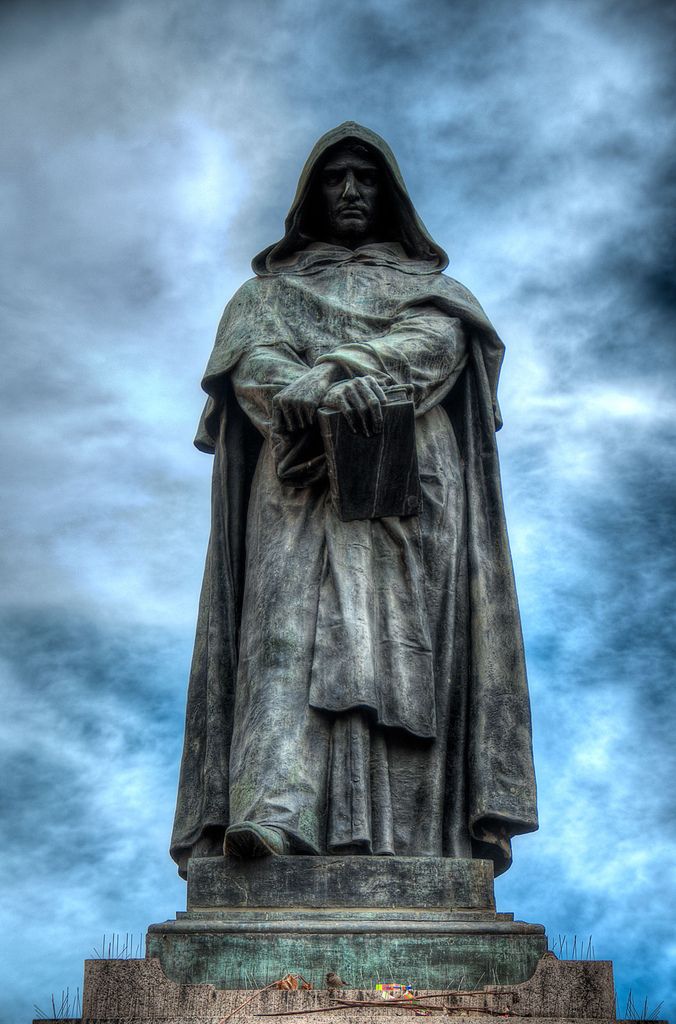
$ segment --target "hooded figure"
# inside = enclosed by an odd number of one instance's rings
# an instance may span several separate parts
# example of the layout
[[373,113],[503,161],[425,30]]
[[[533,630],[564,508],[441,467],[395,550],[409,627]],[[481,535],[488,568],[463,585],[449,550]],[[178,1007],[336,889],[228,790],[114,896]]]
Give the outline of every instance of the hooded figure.
[[[214,456],[211,529],[188,698],[185,740],[171,853],[184,877],[191,857],[225,852],[247,856],[274,853],[489,857],[500,874],[511,862],[511,836],[537,829],[529,704],[519,617],[503,511],[495,433],[501,424],[496,393],[503,346],[477,301],[464,287],[441,273],[448,261],[415,212],[392,153],[380,136],[350,121],[321,137],[303,169],[283,239],[253,259],[254,278],[243,284],[226,308],[202,384],[209,397],[195,444]],[[331,503],[324,452],[313,409],[320,401],[342,410],[355,430],[378,430],[378,402],[389,385],[405,385],[414,401],[422,507],[419,515],[343,522]],[[317,400],[300,405],[298,396],[312,393]]]

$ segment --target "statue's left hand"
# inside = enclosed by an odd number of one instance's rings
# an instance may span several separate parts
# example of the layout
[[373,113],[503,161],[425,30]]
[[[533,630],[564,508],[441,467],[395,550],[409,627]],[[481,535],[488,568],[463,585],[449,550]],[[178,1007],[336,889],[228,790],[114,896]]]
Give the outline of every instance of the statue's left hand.
[[276,394],[273,400],[273,430],[292,432],[305,429],[313,423],[317,410],[325,395],[336,379],[336,370],[331,364],[325,363],[314,367]]

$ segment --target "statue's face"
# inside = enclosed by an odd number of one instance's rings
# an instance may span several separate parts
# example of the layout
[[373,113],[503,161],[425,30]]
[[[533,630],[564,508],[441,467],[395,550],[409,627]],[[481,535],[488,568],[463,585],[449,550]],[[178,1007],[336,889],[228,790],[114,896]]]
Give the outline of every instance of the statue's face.
[[333,152],[322,169],[320,177],[320,186],[329,234],[327,241],[352,247],[377,240],[374,234],[378,211],[380,169],[368,155],[355,152],[346,147]]

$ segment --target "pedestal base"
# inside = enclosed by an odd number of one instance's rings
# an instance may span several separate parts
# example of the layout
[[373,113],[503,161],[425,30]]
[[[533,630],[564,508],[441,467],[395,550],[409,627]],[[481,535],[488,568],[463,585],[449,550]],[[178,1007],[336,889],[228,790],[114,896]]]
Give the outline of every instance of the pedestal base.
[[[374,988],[378,981],[411,984],[423,1006],[426,1001],[460,1024],[491,1024],[500,1015],[521,1024],[615,1024],[613,972],[610,962],[563,962],[547,952],[543,927],[519,922],[494,910],[492,864],[480,861],[421,858],[330,857],[271,857],[251,862],[215,858],[192,861],[188,874],[188,910],[173,921],[149,927],[146,960],[86,960],[82,1024],[219,1024],[232,1018],[232,1024],[257,1024],[262,1014],[281,1021],[281,1015],[322,1012],[318,1020],[340,1024],[402,1024],[413,1017],[412,1010],[383,1003],[356,1007],[338,1004],[337,997],[369,1002],[380,998]],[[260,990],[289,973],[301,973],[313,986],[313,991]],[[326,973],[334,969],[350,988],[345,991],[326,991]]]
[[188,912],[177,914],[177,920],[150,926],[147,938],[147,956],[158,958],[167,977],[178,983],[211,984],[219,988],[259,988],[290,972],[299,972],[317,987],[323,986],[327,972],[334,970],[353,988],[372,988],[379,982],[406,982],[419,989],[472,988],[487,984],[518,984],[530,978],[547,947],[543,926],[515,922],[511,914],[497,914],[494,909],[492,864],[486,861],[434,858],[314,857],[268,857],[250,862],[227,858],[207,858],[191,861],[188,882]]
[[[179,985],[166,978],[157,959],[119,961],[111,960],[86,961],[82,1024],[220,1024],[232,1016],[232,1024],[259,1024],[260,1014],[269,1014],[272,1022],[285,1020],[280,1014],[300,1014],[299,1021],[312,1021],[301,1014],[322,1010],[319,1020],[339,1024],[403,1024],[415,1017],[411,1011],[382,1003],[374,1007],[340,1007],[335,996],[356,1000],[375,1000],[378,993],[356,990],[337,993],[324,991],[282,991],[273,989],[263,992],[220,990],[208,985]],[[503,1016],[518,1024],[615,1024],[612,964],[605,962],[564,962],[550,955],[539,961],[533,978],[520,986],[488,986],[476,992],[447,993],[440,998],[433,993],[418,993],[419,1002],[441,1007],[444,1020],[450,1014],[457,1023],[488,1024]]]

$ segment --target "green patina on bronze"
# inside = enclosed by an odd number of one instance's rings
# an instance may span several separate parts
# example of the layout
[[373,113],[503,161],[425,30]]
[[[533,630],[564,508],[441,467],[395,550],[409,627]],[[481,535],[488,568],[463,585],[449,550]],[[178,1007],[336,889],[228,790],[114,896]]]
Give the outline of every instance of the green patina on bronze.
[[383,934],[377,914],[368,917],[378,930],[359,934],[240,934],[221,932],[188,933],[148,933],[146,955],[159,957],[166,976],[177,982],[214,984],[217,988],[262,987],[290,972],[300,972],[317,987],[323,987],[327,971],[335,968],[350,987],[373,988],[380,982],[410,983],[414,987],[435,989],[480,987],[487,984],[517,984],[530,979],[547,946],[544,934],[423,934],[416,930],[416,922],[411,920],[409,934]]

